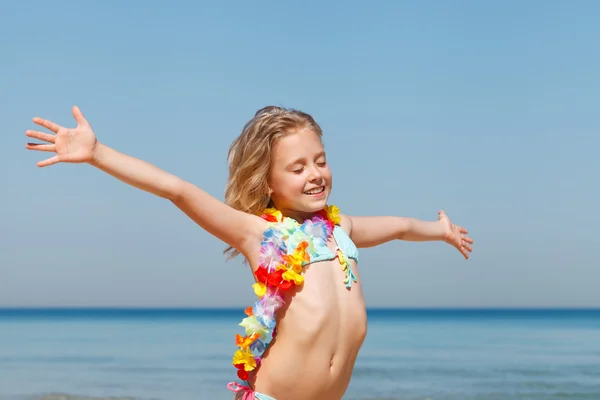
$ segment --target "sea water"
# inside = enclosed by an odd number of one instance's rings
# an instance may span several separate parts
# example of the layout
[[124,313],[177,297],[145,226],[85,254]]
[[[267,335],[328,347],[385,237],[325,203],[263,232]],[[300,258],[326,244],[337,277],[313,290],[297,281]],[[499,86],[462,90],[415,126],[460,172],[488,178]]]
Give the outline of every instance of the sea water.
[[[386,310],[369,310],[368,335],[357,360],[351,382],[344,399],[353,400],[397,399],[418,400],[515,400],[600,399],[600,310]],[[77,396],[121,397],[139,400],[169,400],[232,399],[232,394],[226,388],[227,383],[235,379],[235,368],[230,364],[235,348],[235,333],[243,333],[237,325],[243,316],[241,310],[55,309],[0,309],[0,400],[33,400],[53,393]]]

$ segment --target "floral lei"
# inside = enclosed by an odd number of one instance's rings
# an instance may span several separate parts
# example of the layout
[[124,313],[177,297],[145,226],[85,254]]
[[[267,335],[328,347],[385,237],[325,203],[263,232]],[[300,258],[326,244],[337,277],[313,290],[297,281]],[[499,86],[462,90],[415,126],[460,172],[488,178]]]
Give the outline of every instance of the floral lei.
[[[326,245],[333,233],[334,227],[340,223],[340,211],[338,207],[331,205],[318,212],[313,218],[305,220],[302,225],[293,219],[282,216],[281,212],[274,208],[265,209],[261,217],[270,223],[263,235],[259,259],[259,267],[255,273],[256,283],[252,286],[258,298],[254,305],[245,309],[246,316],[239,325],[245,329],[245,337],[236,333],[236,345],[239,349],[235,352],[232,362],[237,369],[237,376],[242,380],[248,381],[249,373],[260,366],[262,355],[271,341],[276,337],[275,313],[284,303],[281,293],[302,285],[304,281],[302,274],[304,264],[309,262],[316,254],[316,248]],[[356,281],[344,255],[339,249],[336,253],[346,275],[345,283]]]

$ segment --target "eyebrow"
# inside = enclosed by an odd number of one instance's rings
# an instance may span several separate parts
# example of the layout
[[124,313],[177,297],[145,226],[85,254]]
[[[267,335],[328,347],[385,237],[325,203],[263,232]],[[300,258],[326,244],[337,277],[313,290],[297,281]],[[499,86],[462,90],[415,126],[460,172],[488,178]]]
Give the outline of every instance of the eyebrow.
[[[295,160],[287,165],[286,168],[288,168],[296,164],[302,163],[304,160],[304,158],[299,158]],[[324,151],[320,152],[315,156],[315,159],[318,158],[322,157],[326,155],[326,152]]]

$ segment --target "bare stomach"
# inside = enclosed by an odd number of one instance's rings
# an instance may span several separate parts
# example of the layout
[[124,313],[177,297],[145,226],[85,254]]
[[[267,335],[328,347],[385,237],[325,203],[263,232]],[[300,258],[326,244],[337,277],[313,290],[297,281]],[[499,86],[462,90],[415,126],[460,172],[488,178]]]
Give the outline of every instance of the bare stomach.
[[[302,289],[286,299],[287,307],[282,307],[277,326],[277,335],[263,356],[262,363],[251,384],[256,391],[271,396],[278,400],[341,399],[349,383],[357,355],[366,335],[366,313],[360,279],[348,290],[342,281],[344,276],[336,259],[312,264],[304,272],[305,280]],[[356,265],[352,262],[353,269],[357,276]]]

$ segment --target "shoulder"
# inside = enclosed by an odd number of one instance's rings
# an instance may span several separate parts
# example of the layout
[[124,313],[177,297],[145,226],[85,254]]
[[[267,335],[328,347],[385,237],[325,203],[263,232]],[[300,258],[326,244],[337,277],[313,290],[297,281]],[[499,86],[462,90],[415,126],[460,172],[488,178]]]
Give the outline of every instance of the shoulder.
[[353,227],[352,219],[349,215],[341,214],[340,213],[340,218],[341,220],[339,226],[350,236],[352,232],[352,225]]

